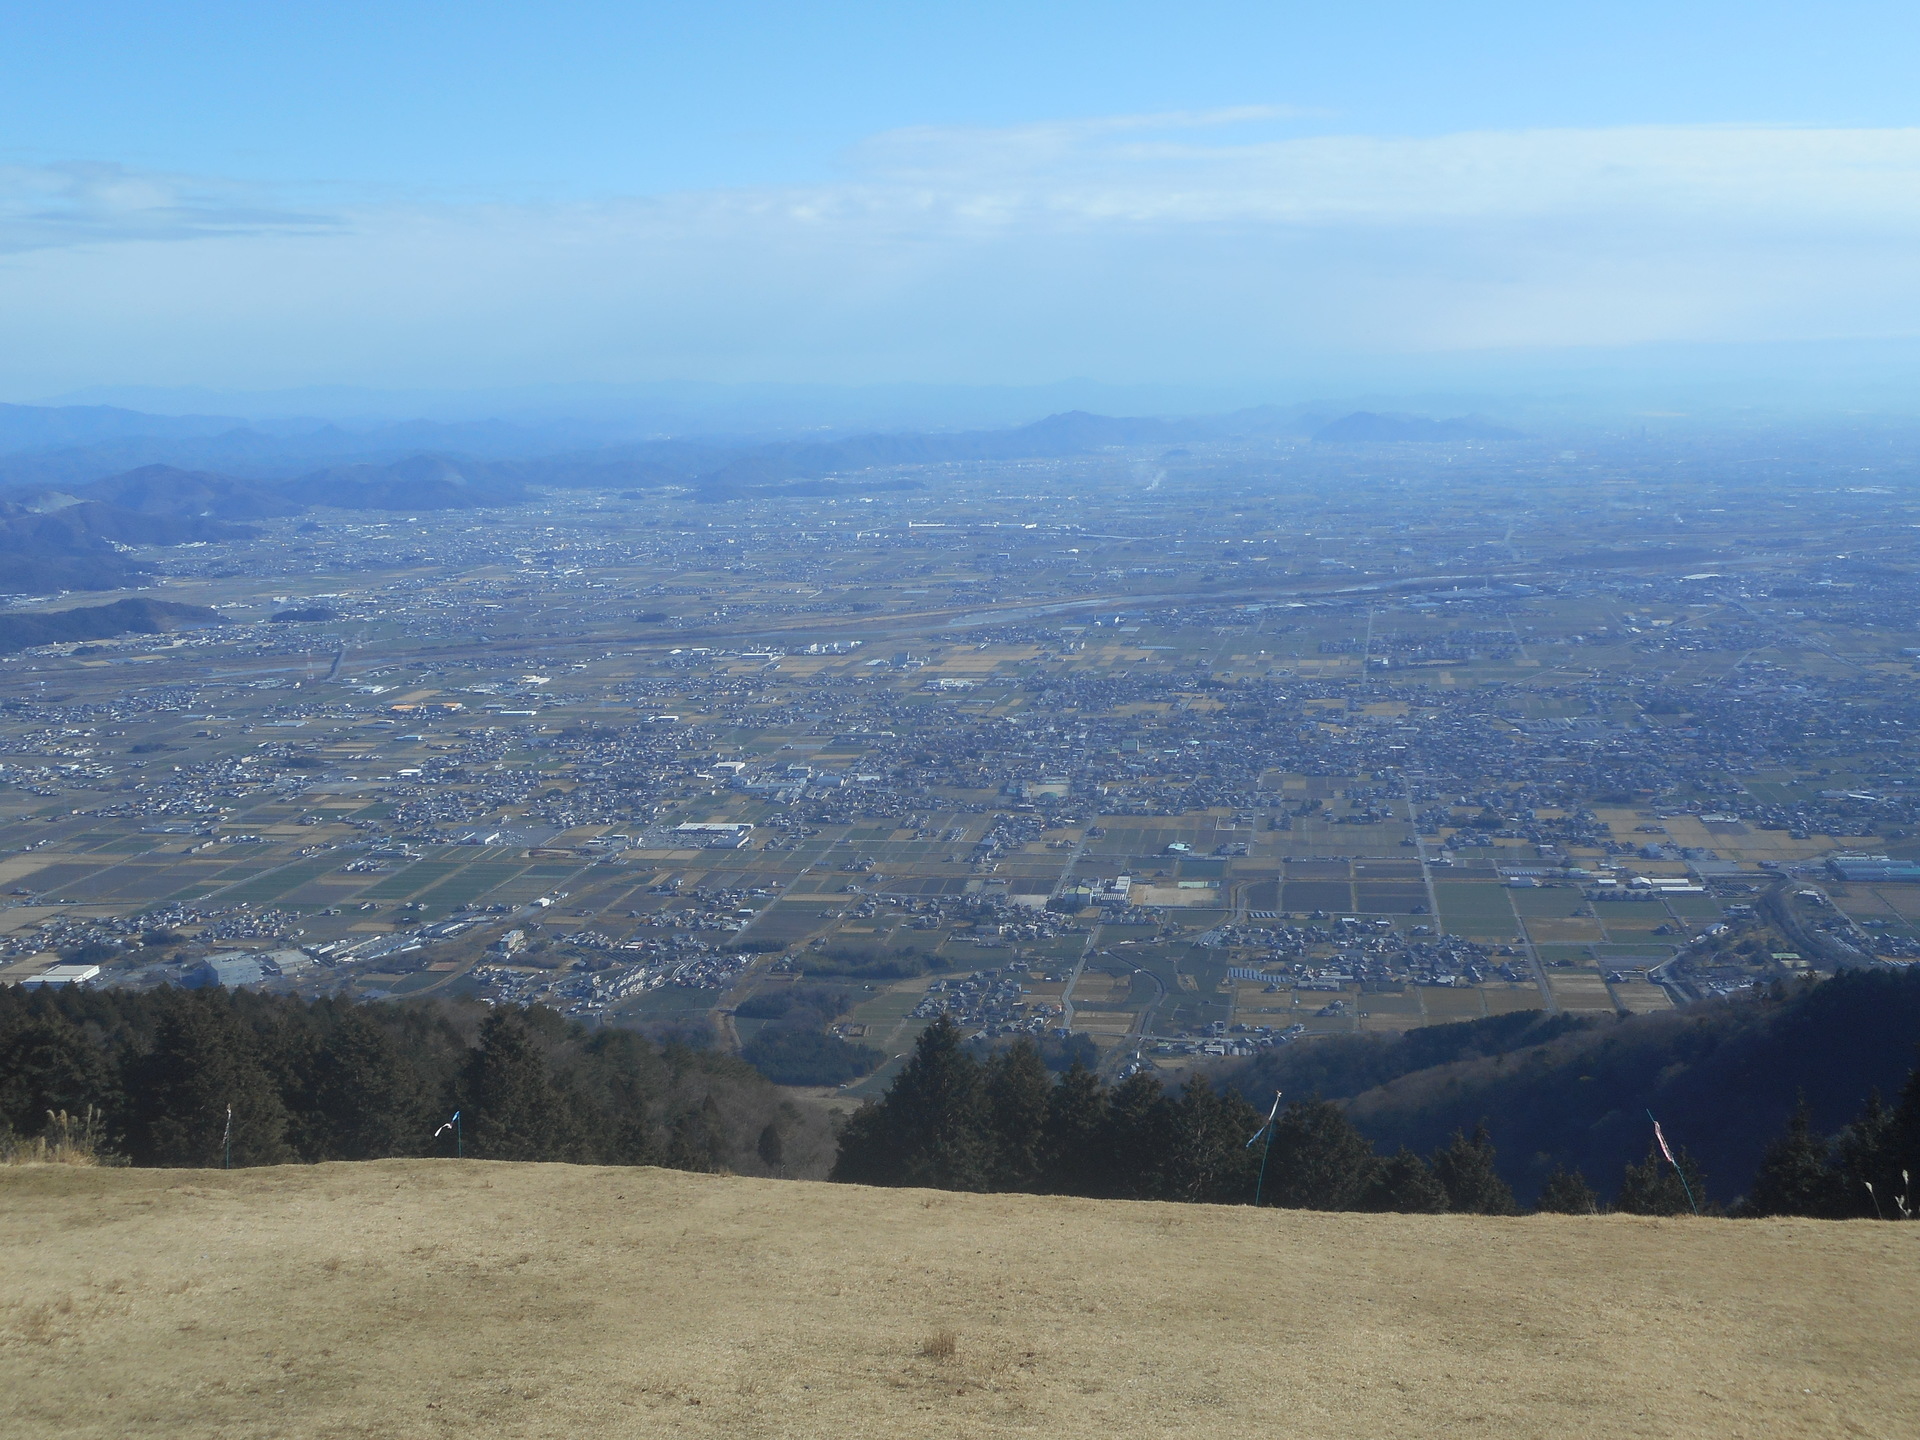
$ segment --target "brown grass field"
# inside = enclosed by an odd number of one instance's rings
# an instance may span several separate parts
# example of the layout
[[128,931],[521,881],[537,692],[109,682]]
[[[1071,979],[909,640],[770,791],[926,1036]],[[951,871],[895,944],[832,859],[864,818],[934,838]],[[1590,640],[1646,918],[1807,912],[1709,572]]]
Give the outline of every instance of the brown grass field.
[[694,1436],[886,1437],[1091,1436],[1479,1437],[1914,1436],[1920,1428],[1920,1224],[1391,1217],[870,1189],[629,1169],[385,1161],[229,1173],[0,1167],[0,1432],[9,1437]]

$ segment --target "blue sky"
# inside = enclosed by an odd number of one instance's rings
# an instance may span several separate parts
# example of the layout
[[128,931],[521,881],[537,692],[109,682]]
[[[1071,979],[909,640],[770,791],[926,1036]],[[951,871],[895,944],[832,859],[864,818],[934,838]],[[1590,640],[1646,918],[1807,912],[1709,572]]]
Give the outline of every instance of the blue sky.
[[1123,382],[1296,386],[1315,371],[1501,354],[1912,337],[1920,325],[1920,137],[1909,61],[1920,38],[1920,7],[1879,4],[1042,5],[72,4],[10,8],[0,107],[0,393],[16,400],[94,384],[471,386],[672,379],[1033,383],[1076,374]]

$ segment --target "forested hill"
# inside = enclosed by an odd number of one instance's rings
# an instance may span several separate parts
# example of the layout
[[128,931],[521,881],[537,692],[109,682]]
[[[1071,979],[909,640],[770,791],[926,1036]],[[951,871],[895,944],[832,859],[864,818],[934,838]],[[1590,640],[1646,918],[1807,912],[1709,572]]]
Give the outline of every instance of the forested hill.
[[1690,1150],[1721,1197],[1742,1194],[1802,1095],[1815,1131],[1828,1134],[1851,1122],[1874,1090],[1891,1100],[1915,1065],[1920,1041],[1920,973],[1850,971],[1823,983],[1619,1020],[1581,1021],[1532,1013],[1409,1032],[1405,1037],[1343,1037],[1273,1052],[1231,1073],[1229,1084],[1255,1102],[1270,1100],[1275,1090],[1348,1099],[1347,1114],[1359,1130],[1381,1148],[1431,1149],[1458,1128],[1486,1119],[1504,1177],[1522,1194],[1535,1192],[1556,1166],[1581,1169],[1590,1177],[1615,1175],[1646,1152],[1649,1110]]
[[[1576,1025],[1550,1017],[1517,1017],[1389,1041],[1301,1045],[1233,1075],[1230,1087],[1196,1076],[1175,1092],[1144,1071],[1109,1087],[1078,1065],[1054,1082],[1028,1040],[978,1062],[944,1019],[930,1026],[882,1099],[856,1113],[843,1130],[833,1178],[862,1183],[1383,1211],[1506,1214],[1525,1202],[1547,1211],[1679,1214],[1730,1207],[1742,1215],[1899,1216],[1920,1207],[1904,1172],[1920,1175],[1920,1069],[1911,1069],[1920,1022],[1920,976],[1859,972],[1787,995],[1610,1025]],[[1315,1081],[1375,1076],[1399,1064],[1407,1071],[1342,1105],[1313,1091]],[[1648,1108],[1661,1116],[1673,1145],[1671,1163],[1654,1145]],[[1272,1121],[1253,1104],[1293,1087]],[[1436,1055],[1481,1057],[1413,1069]]]
[[107,604],[46,612],[16,612],[0,615],[0,653],[9,653],[30,647],[57,643],[102,639],[130,633],[154,634],[226,623],[218,611],[206,607],[134,597]]

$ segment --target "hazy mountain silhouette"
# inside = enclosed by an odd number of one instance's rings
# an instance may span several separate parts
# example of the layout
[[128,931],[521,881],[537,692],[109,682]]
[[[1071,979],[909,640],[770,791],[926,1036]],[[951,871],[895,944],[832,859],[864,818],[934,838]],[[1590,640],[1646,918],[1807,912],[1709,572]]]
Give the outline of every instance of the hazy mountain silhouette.
[[432,510],[516,503],[528,497],[524,485],[508,468],[491,463],[441,454],[416,454],[386,465],[367,464],[329,467],[279,486],[280,493],[299,504],[382,510]]
[[263,519],[296,514],[304,507],[265,483],[203,471],[190,471],[157,463],[84,486],[84,496],[150,515],[201,515],[227,520]]

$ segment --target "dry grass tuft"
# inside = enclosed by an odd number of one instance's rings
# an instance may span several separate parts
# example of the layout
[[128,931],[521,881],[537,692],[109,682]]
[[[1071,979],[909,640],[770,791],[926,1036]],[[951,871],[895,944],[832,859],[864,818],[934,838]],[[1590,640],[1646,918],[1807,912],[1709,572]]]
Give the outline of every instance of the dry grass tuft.
[[951,1328],[942,1328],[926,1338],[921,1344],[920,1353],[922,1357],[943,1363],[953,1360],[957,1354],[957,1335]]
[[9,1307],[6,1324],[0,1326],[0,1344],[9,1343],[49,1346],[66,1335],[76,1319],[76,1303],[70,1295],[55,1301]]
[[101,1164],[104,1141],[103,1115],[90,1105],[80,1118],[71,1117],[64,1111],[48,1113],[48,1123],[43,1134],[29,1138],[16,1137],[9,1132],[0,1135],[0,1165],[49,1165],[94,1166]]

